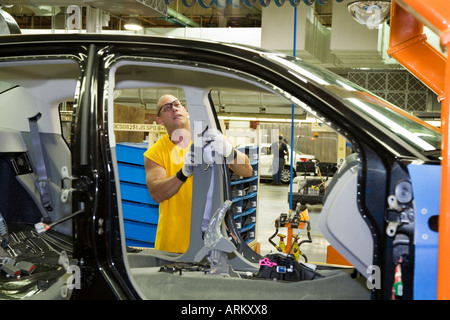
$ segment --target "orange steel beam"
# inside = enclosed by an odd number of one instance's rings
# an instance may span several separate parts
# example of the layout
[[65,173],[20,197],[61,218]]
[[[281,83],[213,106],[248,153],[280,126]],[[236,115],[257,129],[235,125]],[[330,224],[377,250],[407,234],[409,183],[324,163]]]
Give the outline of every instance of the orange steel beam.
[[450,17],[450,13],[448,7],[448,0],[393,0],[396,2],[417,19],[434,31],[438,35],[446,30],[450,27],[450,21],[447,19]]
[[399,5],[401,1],[393,0],[391,4],[390,36],[388,54],[394,58],[432,90],[437,93],[438,97],[442,101],[444,97],[444,75],[443,71],[445,68],[446,58],[427,42],[426,35],[423,34],[423,24]]
[[450,188],[450,149],[449,145],[450,113],[450,64],[444,56],[426,42],[426,36],[422,34],[424,24],[440,36],[441,48],[448,49],[450,42],[450,11],[448,7],[448,0],[391,0],[391,23],[390,46],[387,52],[438,94],[441,102],[442,162],[439,228],[437,299],[450,299],[450,250],[450,200],[448,196]]
[[[449,112],[450,108],[450,63],[447,62],[445,70],[445,98],[442,103],[441,108],[441,121],[442,143],[442,158],[441,189],[440,204],[439,227],[438,271],[437,298],[443,300],[450,300],[450,277],[449,273],[450,261],[450,201],[448,192],[450,189],[450,146],[449,142],[450,132],[449,133],[450,125],[450,116]],[[448,48],[450,44],[448,31],[445,44]]]

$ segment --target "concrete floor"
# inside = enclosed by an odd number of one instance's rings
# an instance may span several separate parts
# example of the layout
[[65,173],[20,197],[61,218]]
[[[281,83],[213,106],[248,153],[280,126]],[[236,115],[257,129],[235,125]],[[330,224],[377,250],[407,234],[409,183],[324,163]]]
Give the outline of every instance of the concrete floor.
[[[279,217],[281,213],[285,213],[289,214],[288,194],[290,189],[288,185],[272,185],[270,181],[260,181],[258,196],[257,238],[257,240],[260,245],[260,254],[263,256],[271,252],[277,252],[276,248],[267,240],[275,233],[275,220]],[[320,264],[326,263],[326,257],[328,242],[324,237],[321,232],[318,225],[318,221],[321,209],[321,205],[308,206],[308,211],[310,222],[312,243],[306,243],[302,244],[300,250],[308,257],[308,262]],[[294,234],[300,233],[300,241],[307,239],[306,229],[294,229]],[[282,228],[277,232],[286,235],[287,233],[287,228]],[[279,237],[276,237],[271,240],[278,245]],[[305,262],[301,256],[299,260]]]

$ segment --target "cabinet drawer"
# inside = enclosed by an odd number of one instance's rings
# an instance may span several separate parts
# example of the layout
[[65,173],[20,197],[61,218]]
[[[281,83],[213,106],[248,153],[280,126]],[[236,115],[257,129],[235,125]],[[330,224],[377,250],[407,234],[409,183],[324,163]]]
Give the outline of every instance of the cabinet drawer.
[[122,208],[124,219],[131,220],[148,223],[157,224],[159,217],[159,207],[154,205],[148,204],[130,202],[123,200],[122,203]]
[[125,234],[126,239],[130,239],[150,243],[154,243],[156,235],[157,225],[153,224],[139,222],[127,220],[124,220],[124,224]]
[[145,169],[144,166],[130,164],[126,163],[118,162],[119,180],[122,181],[136,183],[145,185],[146,183]]
[[140,165],[144,165],[144,157],[143,153],[147,150],[148,145],[144,143],[139,144],[135,144],[117,143],[116,146],[116,151],[117,161],[122,162]]
[[146,185],[135,184],[124,182],[120,182],[120,184],[121,196],[122,200],[126,200],[131,201],[145,203],[147,204],[160,205],[154,201],[151,197],[147,187]]

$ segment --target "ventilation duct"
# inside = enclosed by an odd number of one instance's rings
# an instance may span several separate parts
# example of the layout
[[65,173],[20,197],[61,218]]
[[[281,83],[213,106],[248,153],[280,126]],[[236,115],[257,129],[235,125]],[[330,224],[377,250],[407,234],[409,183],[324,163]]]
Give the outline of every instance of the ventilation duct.
[[344,0],[343,2],[333,7],[332,26],[331,33],[330,50],[342,64],[340,65],[350,68],[376,68],[381,69],[394,67],[398,67],[398,64],[391,60],[385,55],[384,44],[384,33],[387,27],[383,25],[379,28],[374,28],[370,29],[354,20],[347,10],[347,5],[352,3],[353,0]]
[[294,45],[294,28],[296,32],[295,37],[296,56],[310,63],[319,64],[324,67],[335,67],[334,57],[330,52],[330,41],[331,33],[330,29],[323,26],[315,15],[312,7],[302,7],[302,10],[297,10],[297,15],[295,19],[293,6],[285,6],[273,10],[266,8],[262,8],[261,35],[261,47],[268,48],[288,54],[292,54]]
[[122,14],[126,14],[140,16],[165,16],[167,13],[167,5],[164,0],[111,0],[107,1],[89,0],[83,0],[84,4],[97,8],[109,13],[118,15]]

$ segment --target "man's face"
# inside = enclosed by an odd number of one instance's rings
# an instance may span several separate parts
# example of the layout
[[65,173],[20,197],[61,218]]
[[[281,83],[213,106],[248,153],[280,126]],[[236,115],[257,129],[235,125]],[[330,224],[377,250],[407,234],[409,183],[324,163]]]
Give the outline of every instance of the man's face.
[[177,98],[173,96],[164,96],[159,102],[157,110],[157,122],[164,125],[168,130],[180,128],[185,126],[188,122],[188,113],[185,107],[181,101]]

